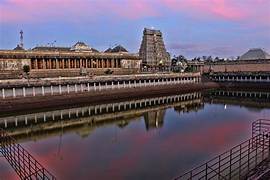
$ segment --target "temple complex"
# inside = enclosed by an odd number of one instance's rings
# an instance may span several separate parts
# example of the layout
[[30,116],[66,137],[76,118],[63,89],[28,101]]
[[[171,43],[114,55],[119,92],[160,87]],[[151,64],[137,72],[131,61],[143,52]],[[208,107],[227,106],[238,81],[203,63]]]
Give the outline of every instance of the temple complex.
[[47,77],[70,76],[75,76],[93,74],[105,74],[108,69],[114,74],[131,74],[139,72],[141,64],[141,58],[136,54],[127,53],[129,52],[121,46],[114,47],[111,52],[100,52],[82,42],[78,42],[71,47],[46,47],[42,46],[36,47],[30,50],[24,50],[20,45],[13,50],[0,50],[0,76],[2,79],[9,78],[18,78],[19,74],[23,74],[23,68],[25,65],[29,66],[30,74],[31,77]]
[[164,66],[169,66],[171,65],[170,56],[168,52],[166,50],[161,31],[159,30],[149,29],[145,28],[143,32],[143,37],[141,45],[139,52],[140,56],[142,60],[143,65],[151,67]]
[[234,73],[239,73],[264,72],[270,72],[270,55],[262,49],[257,48],[255,49],[251,49],[247,52],[240,56],[239,60],[230,61],[226,61],[206,62],[204,65],[203,72],[206,73]]

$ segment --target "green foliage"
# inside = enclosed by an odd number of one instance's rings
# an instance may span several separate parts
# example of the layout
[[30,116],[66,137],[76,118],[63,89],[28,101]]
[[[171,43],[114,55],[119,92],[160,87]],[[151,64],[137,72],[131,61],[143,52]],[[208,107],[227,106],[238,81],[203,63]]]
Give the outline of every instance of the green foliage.
[[30,66],[28,65],[24,65],[23,68],[23,73],[24,71],[27,75],[30,71]]
[[188,66],[185,70],[185,72],[195,72],[195,68],[190,66]]

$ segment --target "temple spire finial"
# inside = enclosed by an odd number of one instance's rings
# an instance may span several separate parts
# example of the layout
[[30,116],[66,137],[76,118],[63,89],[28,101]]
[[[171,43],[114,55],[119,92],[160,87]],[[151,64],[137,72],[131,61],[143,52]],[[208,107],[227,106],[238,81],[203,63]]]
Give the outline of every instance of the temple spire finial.
[[22,49],[24,45],[23,42],[23,31],[21,29],[20,34],[20,46]]

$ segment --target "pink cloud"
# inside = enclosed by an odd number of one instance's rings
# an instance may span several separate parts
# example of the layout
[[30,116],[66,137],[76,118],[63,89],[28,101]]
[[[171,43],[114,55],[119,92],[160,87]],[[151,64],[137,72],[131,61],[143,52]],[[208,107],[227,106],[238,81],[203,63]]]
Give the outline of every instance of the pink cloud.
[[93,20],[100,17],[106,16],[108,17],[115,16],[121,19],[129,19],[133,20],[147,17],[170,16],[165,10],[174,11],[177,13],[183,13],[193,17],[194,18],[203,18],[207,19],[211,18],[222,19],[233,21],[256,21],[255,23],[265,24],[269,25],[270,17],[270,1],[266,0],[187,0],[116,0],[112,1],[100,0],[90,0],[92,1],[84,0],[41,0],[4,0],[0,5],[0,22],[38,22],[55,20],[70,21],[81,21],[87,19]]
[[161,0],[164,5],[175,11],[179,11],[184,12],[189,15],[196,18],[212,18],[229,20],[234,21],[241,21],[258,24],[258,23],[263,24],[269,24],[270,16],[270,1],[266,0],[209,0]]

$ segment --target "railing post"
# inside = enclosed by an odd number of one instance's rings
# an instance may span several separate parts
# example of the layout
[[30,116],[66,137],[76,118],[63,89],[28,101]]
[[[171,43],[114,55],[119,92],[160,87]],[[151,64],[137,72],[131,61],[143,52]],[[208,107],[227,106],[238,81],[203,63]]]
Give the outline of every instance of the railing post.
[[205,169],[206,167],[205,172],[205,179],[207,180],[208,172],[208,164],[206,162],[205,166],[206,165]]
[[34,86],[32,89],[32,93],[34,97],[36,95],[35,88]]
[[219,154],[218,159],[218,179],[220,179],[221,174],[220,170],[220,166],[221,156]]
[[230,165],[229,172],[230,170],[229,175],[229,179],[231,179],[231,175],[232,169],[231,170],[232,166],[232,148],[230,151]]
[[81,90],[82,93],[84,91],[83,86],[83,84],[80,84]]
[[90,85],[91,84],[87,83],[87,87],[88,93],[90,90]]
[[44,97],[45,93],[44,86],[42,86],[42,94]]
[[239,160],[239,180],[241,176],[242,160],[242,144],[240,144],[240,153],[239,157],[240,155]]
[[[248,142],[248,172],[250,169],[250,139]],[[253,142],[253,137],[252,140]]]
[[13,88],[13,98],[17,97],[16,96],[16,90],[17,89]]
[[24,86],[23,89],[23,97],[26,97],[26,91]]
[[69,95],[70,91],[69,84],[67,84],[67,92]]
[[53,86],[51,85],[50,87],[51,91],[51,95],[55,94],[54,93],[53,90]]
[[59,88],[59,93],[62,94],[62,88],[60,83]]
[[2,98],[5,99],[5,89],[3,87],[2,92]]
[[73,85],[75,86],[75,93],[77,93],[78,92],[77,85],[78,84]]

